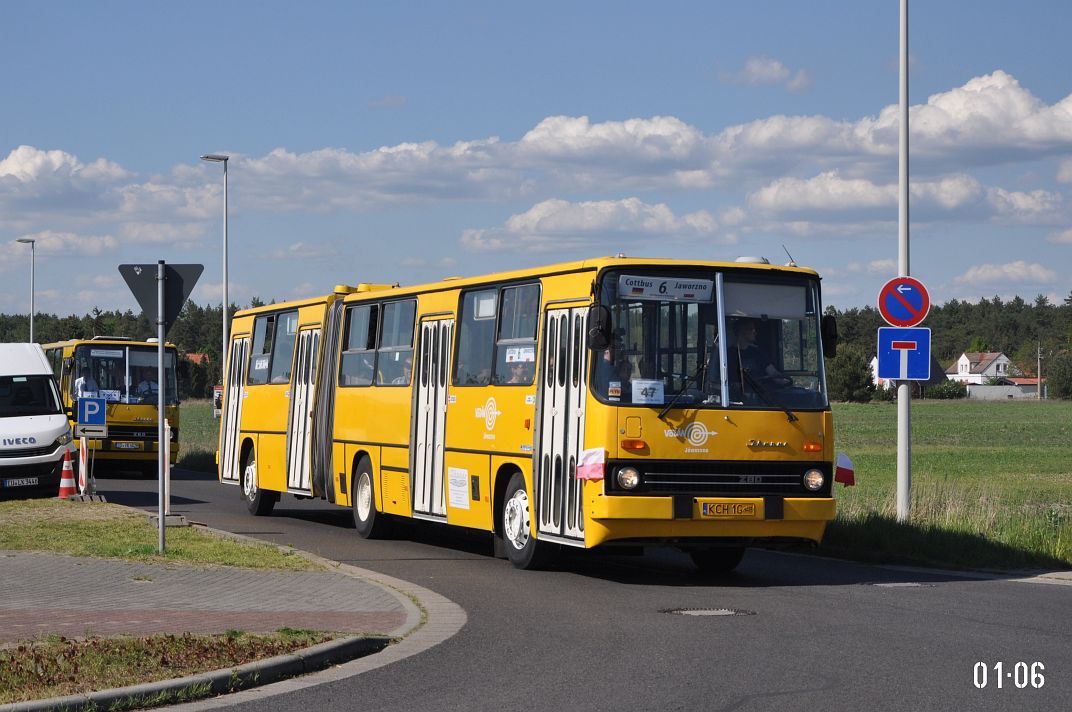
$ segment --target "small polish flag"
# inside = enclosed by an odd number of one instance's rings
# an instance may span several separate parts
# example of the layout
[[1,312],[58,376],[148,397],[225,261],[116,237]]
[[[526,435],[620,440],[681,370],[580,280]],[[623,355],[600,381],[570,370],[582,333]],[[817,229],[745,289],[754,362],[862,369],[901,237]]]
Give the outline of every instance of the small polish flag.
[[849,457],[843,452],[838,452],[834,480],[841,483],[846,487],[855,485],[854,468],[853,464]]
[[576,478],[582,480],[603,480],[605,467],[605,450],[602,448],[594,448],[581,451],[576,470]]

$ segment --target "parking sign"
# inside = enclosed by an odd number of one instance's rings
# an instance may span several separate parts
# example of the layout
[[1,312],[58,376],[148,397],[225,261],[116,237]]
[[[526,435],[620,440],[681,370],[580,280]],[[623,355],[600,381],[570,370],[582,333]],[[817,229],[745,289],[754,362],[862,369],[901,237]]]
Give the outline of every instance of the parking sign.
[[78,401],[77,423],[75,429],[75,437],[107,437],[106,410],[106,399],[82,397]]

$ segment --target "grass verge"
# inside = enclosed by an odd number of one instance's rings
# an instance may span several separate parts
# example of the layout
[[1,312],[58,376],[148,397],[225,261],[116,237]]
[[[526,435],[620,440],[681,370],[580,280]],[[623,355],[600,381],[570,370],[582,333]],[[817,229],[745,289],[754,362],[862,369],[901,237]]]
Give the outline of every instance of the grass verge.
[[827,553],[863,560],[988,569],[1072,568],[1072,401],[1019,402],[919,401],[912,404],[912,503],[908,522],[896,522],[896,406],[892,404],[834,404],[837,449],[848,452],[856,467],[857,487],[837,488],[838,516],[828,529],[822,548]]
[[314,570],[322,567],[302,557],[282,550],[272,545],[241,542],[191,528],[168,528],[167,547],[163,557],[158,552],[158,532],[145,515],[117,505],[99,502],[72,502],[54,499],[0,501],[0,549],[46,551],[70,555],[128,559],[153,563],[176,562],[203,565],[220,565],[263,569]]
[[[223,669],[291,652],[337,638],[338,634],[285,628],[270,634],[252,634],[234,630],[221,635],[164,635],[73,640],[55,635],[0,649],[0,704],[84,693]],[[74,502],[50,499],[0,501],[0,550],[34,550],[78,556],[117,558],[156,563],[176,563],[298,570],[321,569],[320,565],[271,545],[242,542],[194,529],[170,528],[165,556],[157,554],[158,532],[145,515],[117,505],[97,502]],[[206,696],[210,690],[194,687],[148,700],[133,700],[115,709],[132,709],[171,704]]]
[[[335,638],[334,634],[284,628],[273,634],[250,634],[233,630],[219,636],[191,635],[162,635],[143,637],[94,638],[74,640],[56,636],[0,650],[0,703],[9,703],[92,692],[234,667],[250,662],[293,652]],[[192,699],[209,693],[207,689],[183,691],[185,699]],[[169,698],[159,700],[157,704],[168,704],[182,700]],[[147,706],[144,701],[138,701],[137,707]]]

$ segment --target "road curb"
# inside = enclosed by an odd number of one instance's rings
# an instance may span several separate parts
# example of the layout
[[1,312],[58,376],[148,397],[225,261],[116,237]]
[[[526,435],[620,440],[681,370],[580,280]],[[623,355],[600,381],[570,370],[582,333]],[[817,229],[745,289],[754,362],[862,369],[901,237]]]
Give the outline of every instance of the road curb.
[[391,638],[380,636],[351,636],[346,638],[326,642],[292,653],[252,662],[233,668],[229,668],[172,679],[77,695],[0,705],[0,712],[42,712],[46,710],[81,710],[108,709],[119,703],[136,705],[166,696],[172,701],[181,701],[180,695],[189,688],[198,687],[207,688],[203,694],[219,695],[264,685],[295,676],[317,671],[329,666],[380,652],[391,643]]

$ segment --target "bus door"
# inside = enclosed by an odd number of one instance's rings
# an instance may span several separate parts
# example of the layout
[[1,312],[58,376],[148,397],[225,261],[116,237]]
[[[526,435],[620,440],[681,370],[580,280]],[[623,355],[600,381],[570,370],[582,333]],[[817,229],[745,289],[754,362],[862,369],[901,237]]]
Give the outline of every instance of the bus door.
[[584,540],[582,482],[575,477],[577,463],[583,444],[588,352],[584,341],[587,308],[548,309],[545,320],[543,362],[540,384],[539,447],[534,463],[536,478],[535,498],[539,534],[547,538],[555,538],[569,544],[578,544]]
[[299,330],[294,373],[291,387],[287,434],[287,481],[288,491],[303,494],[311,494],[310,456],[317,356],[321,332],[320,327]]
[[230,347],[229,360],[226,376],[226,389],[221,420],[220,467],[221,482],[239,485],[240,478],[237,447],[240,434],[244,396],[243,387],[246,381],[250,339],[247,337],[233,340]]
[[411,465],[414,514],[438,518],[446,517],[444,482],[444,456],[448,374],[450,369],[454,319],[438,320],[426,320],[421,322],[416,368],[414,375],[416,382],[411,453]]

